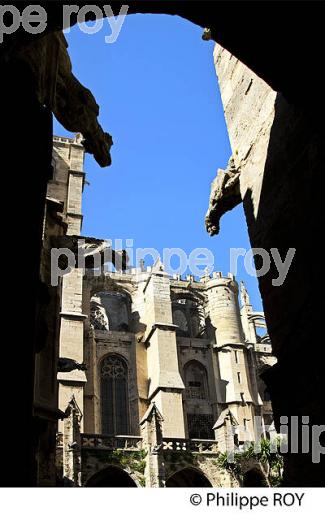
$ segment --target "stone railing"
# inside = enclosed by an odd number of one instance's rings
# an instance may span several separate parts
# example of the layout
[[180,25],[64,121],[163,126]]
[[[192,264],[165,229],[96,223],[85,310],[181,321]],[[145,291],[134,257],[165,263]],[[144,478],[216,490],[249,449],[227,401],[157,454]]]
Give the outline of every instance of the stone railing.
[[142,448],[142,438],[138,436],[124,435],[111,436],[107,435],[95,434],[81,434],[81,448],[86,449],[95,449],[114,450],[118,449],[122,450],[137,451]]
[[162,451],[169,451],[180,452],[184,451],[196,453],[216,453],[218,450],[218,443],[216,440],[204,439],[186,439],[168,438],[164,438],[163,441]]

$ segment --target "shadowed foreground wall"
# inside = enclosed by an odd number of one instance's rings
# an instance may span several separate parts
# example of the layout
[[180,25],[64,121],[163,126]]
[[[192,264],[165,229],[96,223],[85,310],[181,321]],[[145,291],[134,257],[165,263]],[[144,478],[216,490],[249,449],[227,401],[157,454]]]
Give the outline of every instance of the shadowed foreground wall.
[[[278,249],[283,262],[290,247],[296,250],[293,260],[283,284],[276,287],[273,282],[278,278],[278,271],[272,259],[270,271],[258,279],[273,350],[279,362],[265,373],[264,378],[271,393],[276,422],[279,427],[280,416],[298,416],[301,426],[301,416],[309,416],[309,425],[320,425],[325,423],[322,404],[321,373],[320,362],[322,345],[319,339],[319,325],[321,321],[319,302],[320,281],[319,276],[322,261],[321,246],[322,227],[319,210],[322,206],[320,180],[324,165],[324,132],[317,114],[311,115],[287,102],[282,95],[275,92],[263,81],[227,51],[217,45],[214,54],[216,67],[235,166],[240,171],[239,182],[252,248]],[[321,471],[321,465],[312,463],[312,452],[306,454],[298,453],[285,457],[285,485],[324,485],[324,476]],[[256,256],[256,268],[260,268],[261,257]],[[299,435],[299,450],[301,453],[301,439]]]

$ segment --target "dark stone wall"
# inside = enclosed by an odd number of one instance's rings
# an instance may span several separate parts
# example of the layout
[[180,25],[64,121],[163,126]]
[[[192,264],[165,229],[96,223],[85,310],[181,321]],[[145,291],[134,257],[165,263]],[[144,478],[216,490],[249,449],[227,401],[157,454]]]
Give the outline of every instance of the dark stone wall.
[[[252,247],[262,247],[268,250],[272,247],[279,250],[281,258],[285,258],[289,248],[295,248],[296,252],[284,283],[278,287],[272,285],[272,280],[277,278],[277,269],[272,261],[270,272],[258,279],[273,349],[279,363],[264,373],[264,378],[270,391],[277,425],[281,416],[298,416],[300,425],[298,441],[301,453],[301,416],[309,416],[309,426],[325,424],[322,383],[323,377],[322,363],[323,347],[320,337],[322,287],[323,253],[322,237],[324,220],[321,212],[323,195],[321,187],[325,161],[324,132],[322,125],[316,114],[312,116],[305,111],[287,103],[282,96],[278,94],[275,105],[275,118],[272,126],[257,217],[253,216],[249,192],[245,196],[244,205]],[[325,477],[320,464],[313,464],[311,452],[307,454],[291,454],[285,457],[285,484],[309,486],[325,484]]]
[[[38,331],[36,325],[39,310],[43,304],[43,288],[39,280],[41,240],[47,181],[51,174],[52,138],[52,116],[49,110],[36,100],[34,80],[29,70],[23,63],[12,61],[1,63],[1,165],[4,188],[1,208],[2,242],[5,246],[5,252],[2,256],[2,277],[7,286],[3,293],[5,297],[5,312],[3,321],[6,331],[1,355],[2,373],[0,385],[3,443],[1,485],[11,486],[28,485],[37,485],[37,466],[36,455],[43,433],[44,425],[33,415],[35,356]],[[10,381],[5,377],[10,374]]]

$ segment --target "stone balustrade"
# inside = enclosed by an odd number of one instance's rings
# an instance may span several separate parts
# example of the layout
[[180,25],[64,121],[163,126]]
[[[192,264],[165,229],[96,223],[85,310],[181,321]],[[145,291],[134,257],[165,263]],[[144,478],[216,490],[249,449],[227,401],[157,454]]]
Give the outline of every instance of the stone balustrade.
[[[136,451],[142,449],[142,438],[138,436],[122,435],[113,436],[97,434],[81,434],[81,449],[125,450]],[[164,438],[163,440],[161,449],[164,451],[169,451],[178,452],[185,451],[187,452],[212,454],[218,452],[218,442],[213,439],[193,439],[171,438]]]
[[122,450],[139,451],[142,447],[142,438],[138,436],[124,435],[111,436],[107,435],[95,434],[81,434],[81,449],[95,449],[114,450],[118,449]]
[[218,443],[216,440],[206,439],[186,439],[168,438],[164,438],[162,447],[163,451],[185,451],[197,453],[216,453],[218,450]]

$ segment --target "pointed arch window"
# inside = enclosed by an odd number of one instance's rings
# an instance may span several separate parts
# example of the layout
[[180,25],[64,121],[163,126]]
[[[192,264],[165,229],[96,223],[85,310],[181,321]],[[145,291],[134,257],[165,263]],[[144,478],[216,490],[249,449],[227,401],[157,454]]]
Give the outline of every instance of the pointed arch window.
[[185,366],[184,373],[185,377],[186,399],[201,399],[203,400],[208,398],[208,391],[207,376],[205,368],[200,362],[196,361],[191,361]]
[[177,335],[182,336],[189,336],[189,330],[187,318],[185,313],[181,310],[177,308],[173,310],[173,321],[178,327],[177,331]]
[[101,395],[101,405],[102,433],[112,435],[125,435],[129,433],[129,420],[128,397],[128,367],[126,361],[118,355],[109,355],[102,360],[100,367]]

